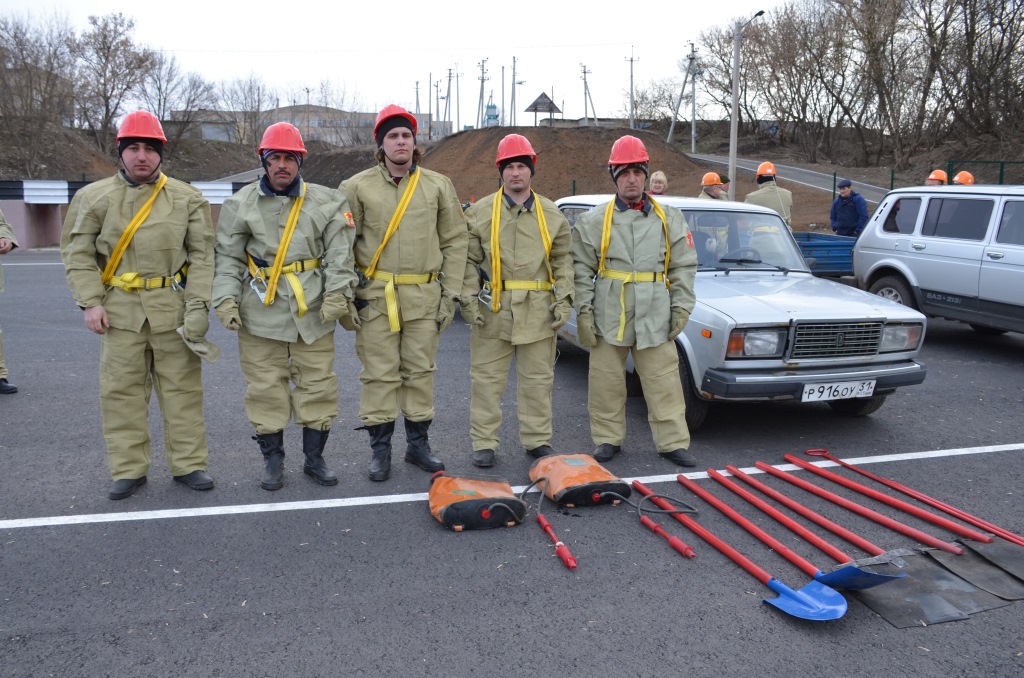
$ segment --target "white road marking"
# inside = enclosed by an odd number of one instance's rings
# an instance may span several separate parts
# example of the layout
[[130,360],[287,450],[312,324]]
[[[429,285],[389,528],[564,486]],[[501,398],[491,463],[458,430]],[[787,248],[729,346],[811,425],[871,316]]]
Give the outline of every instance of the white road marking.
[[[0,530],[89,524],[213,516],[365,506],[427,501],[428,493],[358,497],[296,502],[268,503],[212,507],[60,516],[7,520],[0,521]],[[1019,450],[1024,450],[1024,443],[1010,444],[849,458],[842,459],[848,463],[859,465],[992,453]],[[644,484],[674,482],[678,474],[636,477]],[[691,479],[708,479],[707,472],[691,472],[682,474]],[[789,464],[775,466],[783,470],[800,471],[799,467]],[[825,460],[814,463],[823,467],[839,465],[833,462]],[[756,468],[743,468],[744,473],[757,474],[764,472]],[[512,488],[517,494],[525,490],[525,485]],[[622,478],[628,483],[635,478]]]

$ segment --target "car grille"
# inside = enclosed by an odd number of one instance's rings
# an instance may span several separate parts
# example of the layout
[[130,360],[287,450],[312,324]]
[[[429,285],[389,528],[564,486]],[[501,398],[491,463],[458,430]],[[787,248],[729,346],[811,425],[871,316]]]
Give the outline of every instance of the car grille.
[[882,322],[857,322],[855,323],[805,323],[796,325],[790,359],[795,360],[819,358],[837,358],[876,355],[879,348],[882,330]]

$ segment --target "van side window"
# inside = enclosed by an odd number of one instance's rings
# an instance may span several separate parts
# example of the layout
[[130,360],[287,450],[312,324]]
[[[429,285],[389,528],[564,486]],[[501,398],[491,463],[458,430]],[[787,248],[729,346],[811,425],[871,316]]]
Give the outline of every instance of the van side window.
[[918,198],[900,198],[893,205],[886,217],[883,227],[883,231],[891,233],[912,234],[914,230],[922,201]]
[[1009,201],[1005,206],[996,240],[998,243],[1018,245],[1024,246],[1024,202],[1014,201]]
[[987,200],[948,198],[933,198],[929,202],[921,235],[927,236],[978,241],[984,240],[993,209],[993,201]]

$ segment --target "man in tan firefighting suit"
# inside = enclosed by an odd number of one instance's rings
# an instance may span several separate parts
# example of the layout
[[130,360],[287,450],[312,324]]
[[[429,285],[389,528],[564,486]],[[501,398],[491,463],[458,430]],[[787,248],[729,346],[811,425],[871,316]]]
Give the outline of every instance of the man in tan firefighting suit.
[[496,161],[503,188],[475,203],[465,214],[469,223],[469,252],[461,297],[462,314],[472,326],[470,347],[472,392],[470,422],[474,466],[493,467],[502,417],[501,399],[506,387],[511,362],[514,356],[518,379],[517,394],[520,441],[531,456],[537,458],[551,454],[553,374],[557,331],[570,319],[574,288],[569,224],[554,203],[530,189],[537,156],[527,138],[512,133],[499,142]]
[[793,200],[791,191],[777,186],[776,179],[776,169],[772,162],[761,162],[756,172],[755,181],[759,184],[759,188],[746,196],[744,202],[770,208],[777,212],[791,228],[791,223]]
[[649,156],[643,143],[634,136],[625,136],[614,142],[608,166],[617,191],[613,200],[579,216],[572,235],[578,337],[581,344],[590,347],[588,401],[595,459],[604,463],[620,452],[626,431],[625,412],[626,397],[625,362],[630,353],[642,383],[655,446],[662,457],[681,466],[695,466],[696,460],[687,452],[690,442],[675,339],[682,331],[695,304],[694,281],[697,260],[692,239],[681,212],[653,201],[643,190],[649,167]]
[[428,429],[434,417],[433,393],[439,335],[451,325],[465,270],[468,239],[466,222],[452,182],[443,175],[420,167],[421,151],[415,146],[416,118],[399,105],[388,105],[378,113],[374,128],[377,165],[344,181],[340,187],[346,194],[356,221],[355,259],[361,282],[354,293],[360,326],[355,345],[362,367],[360,378],[362,385],[359,415],[365,429],[369,432],[372,454],[369,477],[376,482],[388,479],[391,466],[391,438],[399,411],[403,414],[407,441],[405,460],[431,472],[445,469],[441,460],[433,455],[428,440]]
[[113,500],[124,499],[145,483],[150,462],[149,399],[154,386],[163,418],[166,459],[174,479],[196,490],[210,490],[215,483],[207,473],[208,451],[205,431],[200,357],[185,343],[202,344],[209,327],[208,312],[213,274],[213,231],[209,205],[198,189],[165,176],[160,170],[165,137],[157,117],[145,110],[127,114],[115,138],[123,168],[117,175],[91,184],[78,191],[70,205],[62,230],[61,251],[69,286],[89,330],[101,335],[100,400],[110,470],[114,481],[108,495]]
[[[11,227],[6,221],[1,211],[0,213],[0,255],[6,254],[18,246],[18,244]],[[8,372],[4,360],[2,340],[2,328],[0,328],[0,394],[10,394],[17,393],[17,387],[8,381]],[[2,270],[0,268],[0,295],[4,290],[4,284]]]
[[702,189],[700,193],[697,197],[700,199],[727,200],[728,196],[726,192],[720,176],[714,172],[708,172],[703,175],[702,180]]
[[245,407],[265,462],[261,488],[272,491],[284,486],[284,429],[292,419],[303,427],[304,472],[320,485],[337,485],[338,477],[329,470],[322,454],[338,410],[334,331],[336,320],[348,329],[356,328],[352,289],[356,281],[351,254],[355,227],[344,194],[334,189],[305,182],[299,172],[306,151],[298,128],[281,121],[268,127],[257,151],[266,174],[225,201],[218,220],[213,300],[218,317],[227,329],[238,331],[240,365],[246,380]]

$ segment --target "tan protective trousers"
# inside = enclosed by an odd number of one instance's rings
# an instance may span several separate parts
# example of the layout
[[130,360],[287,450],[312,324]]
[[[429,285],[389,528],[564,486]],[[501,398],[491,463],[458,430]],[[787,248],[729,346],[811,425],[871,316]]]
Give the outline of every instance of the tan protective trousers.
[[635,369],[641,380],[648,411],[648,419],[658,454],[689,448],[690,436],[685,420],[685,407],[675,341],[669,341],[652,348],[639,350],[634,347],[612,346],[602,337],[597,337],[597,346],[591,348],[589,364],[588,409],[590,414],[591,434],[595,445],[606,443],[621,445],[626,433],[625,409],[627,394],[624,374],[627,356],[632,352]]
[[382,315],[370,320],[363,320],[361,329],[356,335],[355,347],[362,366],[360,377],[362,385],[359,416],[364,425],[369,426],[395,421],[399,411],[411,422],[431,421],[434,417],[433,395],[436,366],[435,362],[440,336],[438,324],[432,317],[408,321],[403,319],[399,332],[390,332],[388,316]]
[[517,376],[517,394],[520,441],[527,450],[550,444],[552,433],[552,392],[556,343],[555,336],[531,343],[514,345],[506,340],[481,338],[475,330],[471,336],[471,390],[470,433],[474,450],[487,449],[495,450],[499,447],[498,431],[502,422],[501,400],[506,388],[511,363],[514,356]]
[[240,363],[247,385],[244,401],[247,416],[258,434],[275,433],[282,430],[293,420],[297,424],[318,430],[328,430],[338,413],[338,394],[336,374],[334,370],[335,352],[334,332],[329,333],[309,344],[268,339],[256,336],[242,328],[238,332],[238,339]]
[[166,461],[172,475],[185,475],[195,470],[206,470],[208,462],[203,406],[203,390],[200,358],[190,351],[177,331],[151,333],[148,321],[139,332],[109,327],[101,339],[100,380],[100,400],[110,472],[114,480],[139,478],[149,472],[151,444],[148,422],[150,394],[155,389],[163,420]]
[[6,378],[9,376],[5,364],[3,352],[3,335],[2,328],[0,328],[0,378]]

